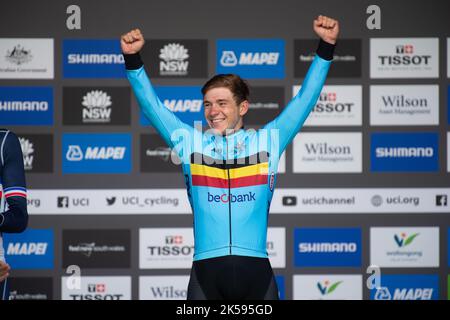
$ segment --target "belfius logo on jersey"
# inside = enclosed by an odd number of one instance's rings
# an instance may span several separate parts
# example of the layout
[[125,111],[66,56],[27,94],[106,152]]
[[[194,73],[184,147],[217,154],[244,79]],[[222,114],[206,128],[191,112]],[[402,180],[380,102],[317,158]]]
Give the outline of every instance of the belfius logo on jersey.
[[24,168],[27,172],[53,172],[53,136],[48,134],[18,134],[18,136],[21,146],[23,156]]
[[69,39],[63,41],[63,74],[64,78],[126,78],[124,63],[124,59],[120,47],[120,42],[117,40],[90,39],[82,40]]
[[53,89],[50,87],[0,87],[0,111],[1,115],[0,120],[0,125],[53,125]]
[[3,233],[4,248],[6,254],[5,258],[13,269],[53,269],[54,263],[54,235],[52,229],[28,229],[22,233],[17,234],[9,233]]
[[335,267],[359,267],[361,264],[361,228],[296,228],[294,231],[294,244],[295,266],[304,267],[330,266]]
[[[216,188],[236,188],[263,185],[268,183],[268,160],[269,156],[267,152],[262,152],[245,158],[235,159],[232,164],[225,161],[218,161],[205,155],[194,153],[191,156],[191,162],[190,166],[193,186],[204,186]],[[231,195],[225,194],[208,194],[208,201],[213,202],[221,202],[225,203],[229,201],[236,202],[255,201],[255,194],[251,192],[247,194],[236,195],[232,191]]]
[[439,170],[438,156],[439,152],[438,145],[438,133],[373,133],[371,137],[371,171],[376,172],[431,172]]
[[[163,104],[170,110],[176,114],[182,121],[194,127],[194,122],[199,121],[203,121],[204,117],[203,110],[203,99],[200,87],[155,87],[155,91]],[[151,124],[150,123],[141,110],[140,115],[140,122],[143,126]]]
[[63,134],[63,149],[62,153],[63,159],[63,173],[129,173],[131,170],[131,134]]
[[285,77],[285,44],[284,40],[257,40],[253,39],[235,40],[217,40],[216,73],[232,73],[239,74],[241,77],[249,79],[266,78],[281,79]]
[[413,275],[410,274],[406,275],[381,275],[381,284],[380,288],[375,288],[371,290],[370,295],[371,300],[435,300],[439,299],[439,279],[438,275]]
[[130,125],[130,104],[131,92],[129,87],[63,87],[63,125]]
[[147,41],[142,52],[143,60],[148,62],[146,67],[153,78],[157,77],[166,78],[206,78],[208,63],[207,40],[166,39],[162,39],[154,40],[152,39]]

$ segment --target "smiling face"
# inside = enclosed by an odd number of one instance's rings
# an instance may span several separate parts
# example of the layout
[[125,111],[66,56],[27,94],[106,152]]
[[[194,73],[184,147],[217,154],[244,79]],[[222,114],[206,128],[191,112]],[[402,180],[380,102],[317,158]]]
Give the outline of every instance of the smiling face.
[[235,131],[239,130],[243,125],[243,116],[248,112],[248,101],[245,100],[238,104],[230,89],[223,87],[216,87],[207,90],[204,96],[204,111],[205,117],[210,127],[216,130],[221,134],[225,134],[227,129]]

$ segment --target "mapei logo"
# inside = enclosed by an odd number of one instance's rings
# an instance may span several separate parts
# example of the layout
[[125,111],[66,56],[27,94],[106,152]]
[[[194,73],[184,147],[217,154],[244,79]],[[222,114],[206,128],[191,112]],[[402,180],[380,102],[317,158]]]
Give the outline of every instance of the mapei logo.
[[328,295],[335,291],[343,281],[337,281],[333,283],[330,281],[326,280],[326,281],[317,283],[317,287],[321,294],[322,295]]
[[218,40],[217,45],[217,73],[236,73],[246,78],[284,78],[284,59],[285,55],[284,48],[284,40]]
[[131,134],[63,134],[63,173],[128,173],[131,169]]
[[394,235],[394,239],[398,247],[401,248],[405,247],[411,244],[414,240],[419,234],[420,233],[415,233],[409,236],[405,233],[401,233],[400,236],[396,234]]
[[82,119],[84,123],[106,123],[111,121],[111,108],[112,103],[111,98],[107,93],[100,90],[92,90],[86,94],[83,98],[82,104],[84,107],[82,111]]
[[189,61],[187,60],[189,57],[188,50],[182,44],[176,43],[169,43],[164,46],[160,51],[159,58],[164,61],[160,61],[160,75],[187,75],[188,73]]
[[4,256],[13,269],[53,269],[53,257],[54,239],[53,230],[49,229],[28,229],[21,234],[11,234],[7,233],[3,234],[4,245],[6,256]]
[[409,275],[385,275],[381,277],[381,287],[377,289],[375,288],[371,290],[371,300],[435,300],[439,298],[439,279],[437,275]]
[[[195,121],[203,121],[204,117],[203,112],[203,99],[200,87],[170,87],[154,87],[158,96],[163,103],[165,107],[173,112],[184,122],[192,126],[194,126]],[[141,110],[141,120],[140,118],[141,125],[145,126],[150,124],[148,120]]]
[[233,194],[229,194],[225,193],[221,195],[215,195],[208,192],[208,202],[223,203],[236,203],[249,202],[256,201],[256,194],[253,192],[249,192],[245,194],[241,194],[237,195]]
[[375,172],[389,171],[398,172],[407,172],[411,171],[418,172],[428,172],[437,171],[439,167],[438,158],[439,151],[438,148],[438,135],[434,133],[373,133],[371,145],[371,169]]

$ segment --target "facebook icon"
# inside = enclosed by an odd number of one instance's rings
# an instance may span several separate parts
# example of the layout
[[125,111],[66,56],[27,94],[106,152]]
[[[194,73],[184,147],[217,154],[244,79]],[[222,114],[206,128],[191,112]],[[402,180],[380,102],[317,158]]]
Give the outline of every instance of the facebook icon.
[[446,206],[447,206],[447,195],[436,195],[436,206],[441,206],[439,207]]

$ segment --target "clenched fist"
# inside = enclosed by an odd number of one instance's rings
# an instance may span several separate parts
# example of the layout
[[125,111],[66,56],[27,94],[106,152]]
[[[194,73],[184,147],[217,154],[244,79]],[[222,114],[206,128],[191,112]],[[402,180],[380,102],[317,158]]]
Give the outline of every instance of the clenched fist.
[[134,54],[139,52],[142,48],[145,42],[144,38],[140,30],[138,29],[134,29],[129,32],[121,36],[121,48],[123,53],[126,54]]
[[313,22],[313,28],[317,35],[324,41],[332,44],[336,44],[337,39],[339,31],[339,26],[338,21],[331,18],[325,16],[319,15]]

